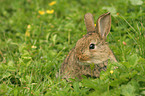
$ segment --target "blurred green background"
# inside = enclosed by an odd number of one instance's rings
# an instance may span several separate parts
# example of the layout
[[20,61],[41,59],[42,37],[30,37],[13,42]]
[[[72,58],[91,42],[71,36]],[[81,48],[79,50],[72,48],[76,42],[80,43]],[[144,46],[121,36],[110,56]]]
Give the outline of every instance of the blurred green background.
[[[13,96],[22,95],[50,95],[73,96],[82,95],[117,96],[134,96],[138,95],[142,96],[145,95],[145,70],[144,72],[145,64],[145,26],[145,1],[141,0],[58,0],[54,1],[50,0],[0,0],[0,95],[15,95]],[[110,47],[113,51],[118,60],[118,64],[109,64],[106,72],[102,72],[100,78],[94,79],[90,78],[85,78],[81,81],[67,82],[59,77],[60,78],[56,78],[56,75],[63,61],[70,50],[74,47],[77,40],[83,36],[86,32],[86,28],[84,22],[84,15],[89,12],[92,13],[94,17],[95,22],[99,16],[107,12],[111,12],[112,18],[111,32],[109,34],[107,38]],[[118,69],[114,70],[114,66],[118,66]],[[114,73],[110,73],[112,69]]]

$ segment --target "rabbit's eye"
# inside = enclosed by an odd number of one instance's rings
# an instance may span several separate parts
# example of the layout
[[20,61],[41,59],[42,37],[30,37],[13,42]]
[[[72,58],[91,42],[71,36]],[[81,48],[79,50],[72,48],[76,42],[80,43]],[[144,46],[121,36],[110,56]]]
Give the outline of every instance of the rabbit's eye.
[[89,49],[95,49],[95,44],[90,44]]

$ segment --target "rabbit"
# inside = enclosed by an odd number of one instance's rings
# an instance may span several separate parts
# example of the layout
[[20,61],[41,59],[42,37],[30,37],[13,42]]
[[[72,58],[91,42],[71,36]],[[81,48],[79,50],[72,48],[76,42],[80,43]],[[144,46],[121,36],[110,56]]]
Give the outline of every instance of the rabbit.
[[76,46],[71,50],[66,58],[62,64],[60,70],[60,75],[64,78],[68,80],[70,78],[71,78],[75,79],[76,77],[80,79],[82,79],[82,75],[89,76],[93,77],[98,78],[100,74],[100,71],[103,70],[105,71],[107,67],[108,60],[115,62],[117,62],[117,61],[112,51],[109,47],[106,41],[106,38],[109,32],[110,32],[111,24],[111,17],[110,12],[104,14],[99,17],[96,23],[96,27],[95,28],[93,17],[91,13],[89,13],[85,14],[84,19],[87,30],[87,34],[77,41]]

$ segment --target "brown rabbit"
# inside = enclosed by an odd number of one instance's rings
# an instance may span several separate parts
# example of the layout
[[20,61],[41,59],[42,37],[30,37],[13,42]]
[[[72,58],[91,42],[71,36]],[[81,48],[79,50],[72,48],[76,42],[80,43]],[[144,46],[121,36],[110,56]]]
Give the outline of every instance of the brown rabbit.
[[[114,55],[108,45],[107,42],[105,42],[107,36],[110,31],[111,25],[111,16],[109,12],[108,13],[101,15],[98,19],[95,28],[92,14],[89,13],[85,14],[85,18],[84,18],[87,30],[87,34],[77,41],[75,48],[74,48],[71,50],[61,66],[60,73],[62,77],[67,79],[68,81],[68,78],[73,78],[77,77],[80,79],[82,79],[82,77],[80,76],[84,75],[94,77],[99,77],[101,69],[102,70],[106,70],[108,61],[109,60],[117,62],[117,61]],[[92,65],[93,67],[90,66]]]

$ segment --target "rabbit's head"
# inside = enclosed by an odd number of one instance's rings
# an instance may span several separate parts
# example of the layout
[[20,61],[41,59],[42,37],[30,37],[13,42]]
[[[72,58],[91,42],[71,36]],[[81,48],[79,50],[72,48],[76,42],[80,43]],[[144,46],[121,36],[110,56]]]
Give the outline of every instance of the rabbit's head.
[[109,59],[113,61],[116,61],[115,56],[113,54],[106,41],[106,38],[109,32],[110,32],[111,24],[111,16],[109,12],[108,13],[101,15],[98,19],[96,23],[96,27],[95,27],[92,14],[88,13],[85,16],[85,22],[87,29],[87,34],[77,41],[75,48],[75,55],[78,60],[78,62],[84,65],[88,65],[92,63],[95,64],[99,64],[104,62],[108,60]]

